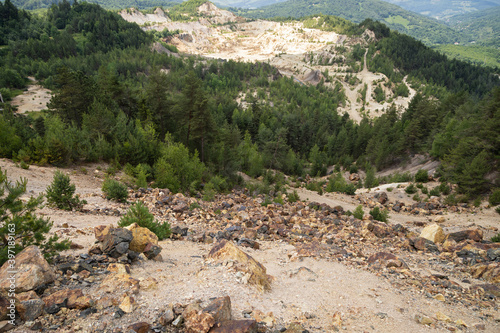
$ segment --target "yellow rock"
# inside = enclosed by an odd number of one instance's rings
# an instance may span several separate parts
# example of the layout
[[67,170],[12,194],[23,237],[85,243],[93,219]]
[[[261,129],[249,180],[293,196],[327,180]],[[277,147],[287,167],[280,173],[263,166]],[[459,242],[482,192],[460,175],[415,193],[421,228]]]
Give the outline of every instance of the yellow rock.
[[423,229],[420,235],[420,237],[427,239],[435,243],[440,243],[445,239],[445,235],[442,228],[438,225],[437,224],[433,224],[428,226]]
[[444,216],[437,216],[439,217],[435,217],[434,220],[435,223],[444,223],[446,220]]
[[271,278],[266,273],[266,268],[249,255],[241,250],[234,243],[224,240],[215,245],[211,250],[207,258],[222,261],[229,259],[239,262],[236,266],[237,270],[241,271],[246,274],[249,274],[248,283],[252,284],[262,291],[269,290],[271,289]]
[[451,318],[441,312],[437,312],[439,313],[436,313],[436,317],[439,321],[450,322],[452,321]]
[[133,238],[130,244],[129,248],[133,251],[140,253],[142,253],[147,244],[151,243],[158,246],[158,238],[153,232],[146,228],[141,227],[135,223],[125,228],[132,232]]
[[129,296],[126,296],[123,300],[119,306],[120,309],[126,313],[130,313],[134,311],[137,306],[136,302],[134,298]]
[[114,273],[123,274],[128,274],[130,273],[130,269],[129,265],[126,265],[118,263],[112,263],[108,265],[107,270]]
[[455,321],[455,324],[459,326],[469,327],[468,326],[462,319],[461,319],[459,319]]
[[442,294],[438,294],[433,297],[433,298],[440,301],[445,301],[445,298]]

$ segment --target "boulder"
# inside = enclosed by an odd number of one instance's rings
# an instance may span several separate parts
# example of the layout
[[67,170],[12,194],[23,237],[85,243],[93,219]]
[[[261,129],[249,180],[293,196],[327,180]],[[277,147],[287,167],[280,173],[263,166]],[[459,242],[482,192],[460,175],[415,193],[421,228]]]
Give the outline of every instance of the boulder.
[[169,304],[166,309],[164,313],[160,316],[159,321],[161,325],[166,326],[172,322],[175,318],[174,308],[173,304]]
[[388,196],[386,192],[381,192],[378,197],[378,202],[383,205],[388,202]]
[[442,228],[437,224],[433,224],[428,226],[423,229],[420,235],[420,237],[427,239],[437,244],[442,242],[445,238],[445,235]]
[[160,246],[152,244],[153,243],[147,243],[143,250],[143,252],[147,259],[154,260],[159,256],[162,249]]
[[[12,281],[14,281],[13,276],[15,279],[15,288],[17,293],[33,290],[48,284],[54,281],[56,276],[54,271],[45,259],[37,246],[32,245],[27,247],[15,256],[15,267],[11,261],[6,261],[0,269],[0,292],[9,290]],[[14,268],[16,272],[14,277],[10,272]]]
[[0,321],[8,319],[8,317],[7,315],[9,312],[8,306],[11,304],[9,298],[5,297],[0,294]]
[[90,298],[84,296],[81,289],[64,289],[43,298],[43,302],[45,303],[45,308],[46,312],[50,314],[57,313],[61,308],[65,307],[73,309],[75,308],[80,309],[86,308],[90,306]]
[[367,229],[375,235],[380,238],[386,237],[390,235],[392,235],[391,234],[393,230],[391,227],[384,223],[374,222],[375,221],[371,222],[367,225]]
[[108,265],[107,270],[110,272],[120,274],[130,274],[130,267],[128,264],[112,263]]
[[423,251],[438,252],[440,251],[434,242],[422,237],[417,237],[413,239],[412,238],[411,243],[415,249]]
[[121,303],[120,302],[119,308],[126,313],[130,313],[134,311],[137,306],[137,304],[134,298],[129,296],[126,296]]
[[254,320],[229,320],[218,324],[211,329],[210,333],[257,333],[257,322]]
[[215,324],[215,320],[212,315],[206,312],[200,311],[193,311],[189,313],[184,318],[184,323],[187,333],[207,333]]
[[485,264],[478,264],[471,267],[471,273],[474,278],[481,278],[485,280],[489,281],[493,283],[500,283],[500,263],[498,262],[493,262],[495,263]]
[[212,315],[215,321],[215,322],[219,323],[227,320],[231,320],[231,301],[229,296],[219,297],[214,300],[207,306],[202,310]]
[[0,333],[6,332],[14,328],[10,321],[5,320],[0,322]]
[[262,291],[270,290],[271,286],[271,279],[266,273],[266,268],[250,256],[237,247],[233,242],[222,240],[214,246],[208,255],[208,259],[218,260],[220,261],[229,259],[237,261],[236,269],[242,272],[246,275],[246,279],[249,283],[254,285]]
[[45,302],[39,298],[37,294],[33,291],[29,291],[16,295],[17,304],[16,305],[16,309],[20,316],[23,321],[33,321],[41,315],[42,315],[45,306]]
[[128,328],[129,332],[131,330],[137,333],[148,333],[151,326],[149,323],[145,322],[139,322],[128,326],[127,330]]
[[127,253],[129,249],[129,245],[133,238],[132,232],[124,228],[110,228],[108,233],[104,236],[102,248],[103,253],[105,253],[114,258],[118,258]]
[[105,237],[109,232],[112,227],[109,225],[101,225],[94,228],[94,233],[95,237],[99,242],[103,242]]
[[140,282],[137,279],[133,278],[128,274],[122,273],[116,274],[109,274],[101,283],[100,289],[104,292],[114,292],[118,290],[125,291],[134,290],[138,290]]
[[131,250],[139,253],[143,253],[146,246],[150,243],[154,245],[158,245],[158,237],[151,231],[147,228],[141,227],[136,223],[134,223],[129,226],[125,228],[130,231],[131,231],[133,239],[130,243],[130,248]]
[[447,236],[447,239],[451,239],[457,242],[458,243],[464,240],[465,240],[469,239],[477,242],[481,242],[483,239],[483,233],[481,230],[477,229],[469,229],[451,233]]
[[407,264],[405,263],[396,256],[393,254],[385,252],[378,252],[368,258],[368,264],[372,266],[372,265],[390,268],[390,267],[401,268],[408,268]]

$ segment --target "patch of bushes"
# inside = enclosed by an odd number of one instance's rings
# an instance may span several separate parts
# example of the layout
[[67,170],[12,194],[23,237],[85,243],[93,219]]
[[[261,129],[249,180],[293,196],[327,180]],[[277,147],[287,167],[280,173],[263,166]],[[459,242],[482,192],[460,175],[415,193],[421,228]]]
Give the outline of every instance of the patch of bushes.
[[446,183],[444,182],[440,184],[439,187],[440,192],[444,195],[449,195],[451,193],[451,189],[449,185]]
[[295,189],[292,193],[288,193],[287,198],[290,203],[292,203],[296,202],[300,200],[300,198],[296,190]]
[[56,171],[54,175],[52,183],[47,187],[46,194],[47,200],[49,205],[63,210],[82,210],[83,205],[87,203],[85,200],[80,200],[77,194],[75,197],[75,190],[76,188],[74,184],[71,184],[70,177],[59,171]]
[[387,222],[388,220],[389,213],[387,209],[380,210],[380,208],[378,207],[374,207],[373,209],[369,211],[369,213],[375,220],[383,222]]
[[344,193],[350,195],[354,195],[356,190],[356,188],[354,184],[348,183],[340,173],[331,176],[329,179],[326,189],[327,192],[339,192]]
[[438,196],[436,197],[440,196],[441,192],[440,194],[440,190],[439,186],[437,186],[433,188],[429,193],[430,196]]
[[114,200],[120,202],[125,202],[128,198],[128,191],[126,185],[114,179],[110,178],[106,178],[102,186],[102,190],[108,200]]
[[354,211],[353,214],[354,217],[358,219],[363,219],[364,213],[364,211],[362,205],[358,205]]
[[419,169],[415,175],[415,182],[425,183],[428,182],[429,177],[428,175],[428,171],[423,169]]
[[416,187],[413,183],[411,184],[405,188],[405,192],[408,194],[414,194],[418,192],[416,191],[418,191]]
[[500,205],[500,188],[496,188],[492,193],[489,198],[489,203],[491,206],[495,206]]
[[311,182],[306,185],[306,189],[313,191],[315,191],[319,194],[321,195],[323,194],[323,190],[322,187],[324,184],[324,182]]
[[161,223],[154,219],[154,217],[149,211],[147,207],[140,201],[138,201],[128,209],[127,213],[121,218],[118,224],[121,227],[125,227],[130,225],[136,223],[141,227],[147,228],[151,231],[157,236],[160,241],[169,237],[171,233],[170,227],[170,223],[166,222]]

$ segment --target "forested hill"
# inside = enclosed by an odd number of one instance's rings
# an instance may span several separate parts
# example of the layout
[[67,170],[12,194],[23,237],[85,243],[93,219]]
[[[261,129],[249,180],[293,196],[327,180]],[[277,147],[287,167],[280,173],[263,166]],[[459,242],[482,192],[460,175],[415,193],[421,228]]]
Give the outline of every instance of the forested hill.
[[288,1],[250,10],[235,10],[238,14],[249,17],[254,18],[288,17],[299,18],[303,16],[323,14],[338,16],[349,20],[358,23],[368,18],[384,22],[388,26],[393,29],[409,35],[430,44],[449,44],[460,40],[460,36],[452,29],[434,19],[402,9],[401,7],[379,0],[290,0]]
[[[111,9],[118,9],[136,7],[134,8],[145,9],[160,6],[169,7],[181,2],[183,0],[86,0],[86,2],[98,4],[104,8]],[[33,10],[41,8],[50,8],[54,4],[58,4],[64,0],[12,0],[12,3],[17,7],[23,9],[29,10]],[[74,2],[71,0],[70,3]]]
[[484,10],[457,16],[450,19],[449,24],[456,30],[464,34],[468,37],[468,42],[475,42],[487,46],[500,47],[500,6]]
[[465,14],[492,8],[493,7],[500,5],[500,0],[477,0],[461,1],[439,0],[383,0],[399,6],[407,10],[408,10],[442,20],[446,20],[457,15]]
[[[236,172],[242,171],[253,177],[264,176],[264,186],[257,190],[277,200],[281,197],[279,181],[285,173],[292,176],[325,175],[328,165],[355,171],[361,168],[373,176],[374,169],[397,165],[416,153],[430,154],[442,163],[440,170],[441,180],[458,183],[458,191],[466,201],[499,187],[498,178],[500,147],[500,93],[498,76],[493,70],[447,59],[410,37],[393,32],[383,25],[369,20],[358,26],[352,34],[357,38],[367,29],[373,30],[379,42],[368,45],[368,65],[371,70],[385,73],[392,80],[400,82],[404,73],[419,92],[405,111],[392,104],[380,118],[365,118],[358,124],[336,110],[345,102],[345,91],[340,84],[330,88],[321,82],[317,85],[303,85],[281,75],[270,64],[214,60],[171,54],[166,49],[169,32],[144,32],[135,24],[125,22],[120,16],[89,3],[62,3],[49,9],[47,15],[40,17],[18,9],[8,0],[0,6],[0,25],[2,40],[0,48],[0,90],[7,103],[0,106],[0,157],[12,158],[26,168],[30,164],[48,164],[62,166],[74,163],[105,161],[110,163],[109,175],[123,168],[132,186],[154,186],[213,197],[214,191],[226,191],[241,181]],[[17,114],[8,101],[26,87],[29,76],[34,76],[40,83],[55,92],[46,112],[25,115]],[[353,193],[353,185],[347,186],[333,176],[330,189]],[[364,53],[359,44],[355,55],[360,62]],[[374,177],[362,181],[368,188],[375,184]],[[155,49],[162,52],[151,51],[152,42],[157,42]],[[267,169],[279,171],[276,176]]]

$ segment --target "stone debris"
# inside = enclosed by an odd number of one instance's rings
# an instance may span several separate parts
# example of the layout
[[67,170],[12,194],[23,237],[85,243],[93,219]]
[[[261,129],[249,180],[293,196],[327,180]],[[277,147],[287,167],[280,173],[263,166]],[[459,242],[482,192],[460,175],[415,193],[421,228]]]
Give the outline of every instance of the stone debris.
[[[273,278],[268,275],[265,267],[246,252],[262,251],[265,241],[285,242],[293,246],[287,254],[290,262],[299,262],[308,257],[324,259],[371,272],[386,279],[399,290],[426,295],[431,301],[443,304],[463,304],[471,308],[496,309],[500,290],[500,244],[485,241],[482,229],[476,227],[445,233],[442,226],[447,222],[440,213],[444,205],[433,198],[423,205],[408,206],[403,203],[392,203],[384,191],[373,198],[356,197],[361,202],[366,202],[369,207],[384,207],[411,215],[437,215],[432,219],[405,226],[375,221],[371,216],[361,220],[347,215],[341,206],[332,207],[315,202],[301,202],[263,205],[265,198],[242,190],[218,197],[211,203],[160,189],[141,189],[131,193],[132,200],[142,200],[155,216],[172,224],[172,241],[183,240],[214,245],[202,260],[200,255],[201,269],[211,265],[220,266],[230,277],[263,291],[271,291]],[[20,324],[27,328],[55,330],[71,326],[74,331],[91,332],[178,332],[272,332],[281,331],[290,332],[317,331],[306,324],[316,314],[301,312],[298,323],[284,323],[272,313],[252,309],[243,311],[243,318],[232,313],[230,296],[219,297],[182,304],[159,304],[154,314],[142,317],[143,307],[142,292],[162,290],[155,275],[135,278],[130,274],[146,260],[164,260],[161,264],[176,265],[160,247],[156,236],[146,228],[132,225],[127,228],[103,226],[81,231],[85,235],[94,235],[97,241],[86,253],[56,257],[50,266],[36,247],[29,247],[15,257],[18,268],[16,298]],[[464,321],[443,310],[435,309],[426,313],[410,314],[421,325],[457,331],[469,327],[478,330],[484,330],[482,322],[467,327]],[[316,281],[319,273],[299,264],[296,269],[287,271],[284,276],[310,283]],[[349,330],[349,314],[334,310],[327,331]],[[6,320],[8,301],[3,294],[7,288],[5,264],[0,270],[0,320]],[[78,318],[88,318],[96,323],[92,328],[82,326]],[[381,312],[373,317],[379,320],[391,320],[392,316]],[[457,205],[456,211],[470,212],[471,208]],[[10,329],[7,322],[2,322],[0,330]],[[105,323],[100,321],[105,315],[112,321]],[[118,203],[117,210],[122,211],[127,208]],[[87,290],[98,290],[97,296]],[[415,271],[414,267],[426,267]],[[109,206],[105,211],[114,211]]]

